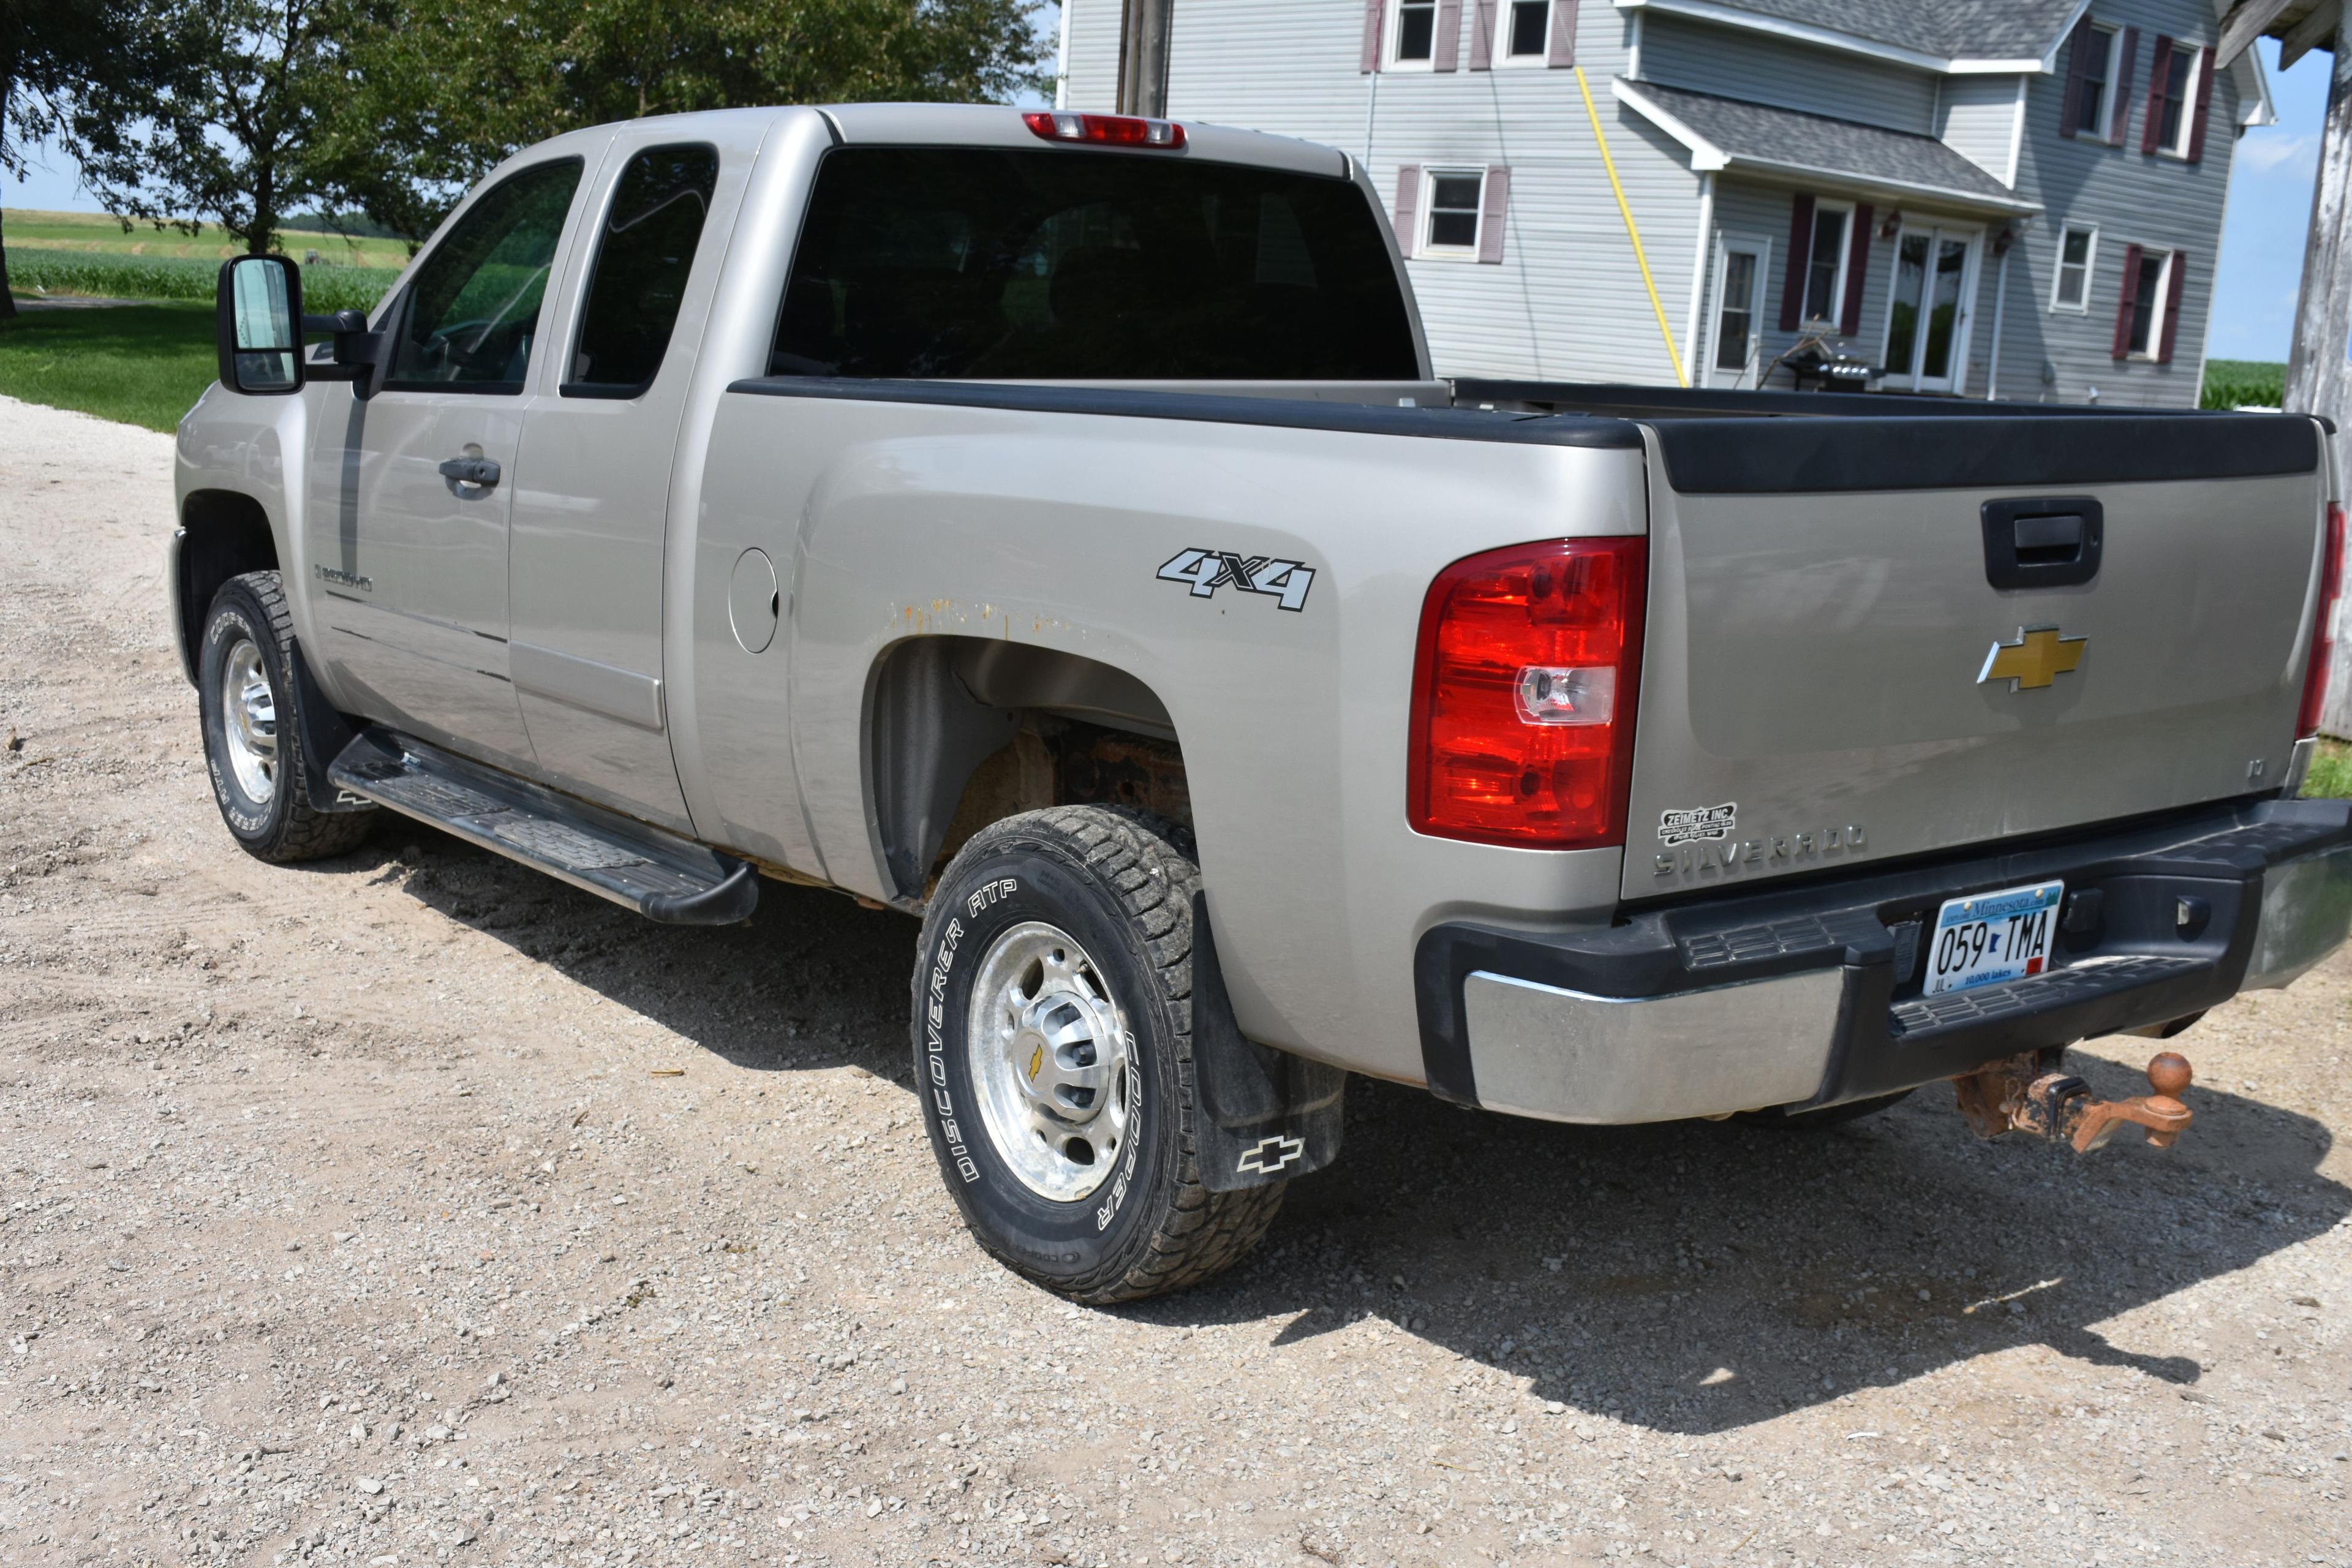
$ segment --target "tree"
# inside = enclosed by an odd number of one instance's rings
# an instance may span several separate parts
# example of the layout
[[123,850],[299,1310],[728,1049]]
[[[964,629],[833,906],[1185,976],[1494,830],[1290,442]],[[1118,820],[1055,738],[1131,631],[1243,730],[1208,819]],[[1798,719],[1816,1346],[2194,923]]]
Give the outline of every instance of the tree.
[[343,195],[373,218],[406,234],[423,234],[487,170],[518,149],[571,129],[650,115],[724,107],[860,100],[1003,100],[1044,83],[1045,44],[1029,21],[1033,0],[376,0],[348,50],[354,90],[323,158]]
[[344,0],[142,0],[130,46],[142,68],[82,93],[71,119],[72,138],[87,183],[110,211],[195,233],[205,218],[215,220],[252,255],[271,251],[285,216],[335,193],[334,180],[318,154],[329,118],[348,101],[352,87],[344,43],[358,19]]
[[[127,82],[135,64],[123,46],[129,18],[120,0],[0,0],[0,176],[24,177],[27,147],[66,129],[74,99],[100,77]],[[8,287],[4,237],[0,237],[0,321],[14,319],[16,310]]]

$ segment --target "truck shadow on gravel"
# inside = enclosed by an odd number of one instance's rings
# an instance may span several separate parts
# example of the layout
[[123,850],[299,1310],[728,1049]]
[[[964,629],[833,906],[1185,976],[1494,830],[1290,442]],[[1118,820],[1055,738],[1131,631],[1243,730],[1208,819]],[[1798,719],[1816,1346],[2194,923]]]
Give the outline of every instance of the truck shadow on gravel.
[[[1729,1431],[1873,1384],[1895,1386],[1948,1365],[2023,1345],[2178,1384],[2190,1399],[2204,1372],[2188,1338],[2109,1321],[2324,1233],[2352,1214],[2352,1190],[2316,1173],[2333,1139],[2320,1122],[2200,1084],[2189,1092],[2198,1122],[2168,1154],[2144,1147],[2131,1131],[2089,1159],[2020,1138],[1979,1143],[1937,1084],[1871,1120],[1810,1132],[1707,1122],[1613,1129],[1574,1128],[1465,1111],[1411,1089],[1352,1078],[1345,1152],[1333,1170],[1297,1181],[1264,1248],[1231,1274],[1178,1296],[1119,1310],[1138,1323],[1262,1323],[1276,1345],[1306,1342],[1368,1317],[1525,1380],[1533,1398],[1674,1434]],[[828,892],[768,884],[752,921],[719,931],[660,927],[437,833],[392,823],[375,842],[382,879],[742,1068],[775,1071],[853,1066],[908,1086],[906,1016],[917,922]],[[2146,1091],[2138,1067],[2151,1043],[2117,1037],[2077,1052],[2073,1065],[2104,1098]]]

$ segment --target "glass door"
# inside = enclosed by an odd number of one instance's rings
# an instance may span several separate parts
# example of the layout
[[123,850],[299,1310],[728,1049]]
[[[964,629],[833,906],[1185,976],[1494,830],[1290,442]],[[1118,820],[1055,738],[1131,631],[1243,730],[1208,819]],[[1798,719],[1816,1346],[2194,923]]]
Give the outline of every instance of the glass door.
[[1974,290],[1979,231],[1906,226],[1899,237],[1890,301],[1884,362],[1888,384],[1915,390],[1949,392],[1957,389],[1967,363],[1969,309]]
[[1751,386],[1761,345],[1764,282],[1769,241],[1744,236],[1725,236],[1718,241],[1716,270],[1717,285],[1714,313],[1705,342],[1705,384],[1724,387]]

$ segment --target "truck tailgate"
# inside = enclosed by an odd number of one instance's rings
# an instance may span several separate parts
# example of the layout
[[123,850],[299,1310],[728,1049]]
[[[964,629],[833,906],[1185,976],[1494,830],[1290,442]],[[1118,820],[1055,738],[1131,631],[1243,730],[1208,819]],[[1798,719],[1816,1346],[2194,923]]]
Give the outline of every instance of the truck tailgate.
[[2292,751],[2328,495],[2317,426],[2297,416],[2116,415],[2007,417],[1664,419],[1646,425],[1652,470],[1651,584],[1624,869],[1624,895],[1643,899],[2054,830],[2278,788]]

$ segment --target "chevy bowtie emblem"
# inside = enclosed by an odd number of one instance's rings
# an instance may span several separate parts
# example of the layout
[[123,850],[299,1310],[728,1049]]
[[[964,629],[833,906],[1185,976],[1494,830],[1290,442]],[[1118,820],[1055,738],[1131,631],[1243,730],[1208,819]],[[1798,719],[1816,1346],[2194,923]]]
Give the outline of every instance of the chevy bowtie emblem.
[[2063,637],[2056,627],[2021,628],[2017,642],[1994,642],[1978,678],[1978,684],[2006,679],[2012,682],[2012,691],[2048,688],[2057,675],[2075,671],[2084,656],[2088,639],[2084,637]]

